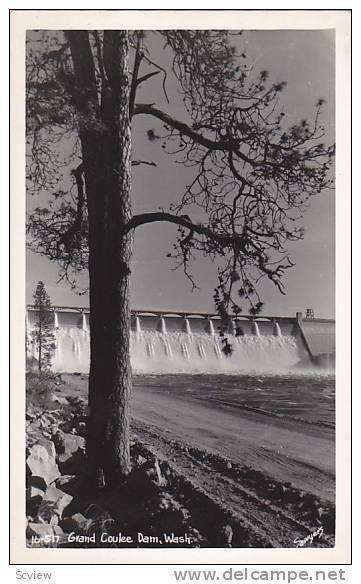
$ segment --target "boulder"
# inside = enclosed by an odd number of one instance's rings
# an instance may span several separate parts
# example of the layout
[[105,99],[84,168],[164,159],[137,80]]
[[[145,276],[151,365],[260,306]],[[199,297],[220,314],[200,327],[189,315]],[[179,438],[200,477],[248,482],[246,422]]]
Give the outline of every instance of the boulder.
[[55,446],[56,451],[59,456],[59,461],[64,462],[80,449],[83,450],[85,447],[85,439],[82,437],[74,434],[66,433],[59,429],[52,437],[53,442]]
[[77,534],[84,534],[88,532],[89,528],[93,521],[80,513],[76,513],[70,517],[65,518],[61,523],[62,530],[67,533],[74,532]]
[[165,477],[164,477],[160,468],[159,462],[157,458],[155,458],[152,468],[147,471],[148,475],[152,478],[159,487],[164,487],[167,483],[167,481]]
[[53,442],[49,440],[42,440],[42,442],[34,445],[29,448],[29,454],[26,461],[27,465],[27,474],[33,477],[40,477],[44,481],[46,485],[50,485],[54,481],[60,476],[59,469],[56,462],[56,451]]
[[36,521],[46,524],[53,525],[58,525],[59,521],[59,517],[50,504],[42,502],[35,516]]
[[65,406],[69,404],[68,400],[64,397],[52,394],[50,398],[51,400],[52,401]]
[[48,486],[46,481],[42,477],[34,475],[29,475],[27,478],[27,487],[33,487],[42,491],[43,491],[43,495],[44,494]]
[[84,483],[88,481],[82,476],[73,474],[71,475],[64,475],[57,480],[53,485],[58,488],[64,492],[72,496],[77,500],[82,497],[82,493],[84,489]]
[[72,432],[72,431],[74,427],[74,419],[73,415],[70,414],[68,418],[67,419],[60,422],[59,427],[63,432],[68,433]]
[[36,444],[41,444],[44,440],[44,432],[40,425],[40,419],[38,418],[32,422],[28,422],[26,426],[26,445],[28,450]]
[[59,517],[62,517],[63,512],[66,507],[70,504],[73,499],[73,497],[59,489],[54,486],[50,486],[46,491],[38,512],[38,516],[43,519],[46,516],[50,514],[55,514]]
[[43,499],[44,495],[44,490],[33,486],[29,486],[26,490],[26,513],[32,517],[36,516],[40,505]]
[[44,491],[40,488],[33,486],[29,486],[26,490],[26,501],[29,502],[36,504],[40,504],[44,496]]
[[70,475],[62,475],[56,480],[55,485],[58,488],[62,489],[62,487],[67,485],[69,482],[73,481],[76,477],[76,475],[72,475],[68,474]]
[[52,525],[44,523],[29,523],[27,527],[26,534],[28,538],[34,537],[38,537],[40,540],[44,540],[45,537],[54,536],[60,536],[64,533],[62,529],[57,525]]
[[219,545],[222,547],[232,547],[233,534],[233,530],[231,526],[228,524],[223,526],[222,526],[220,530],[218,539],[219,541]]
[[80,449],[70,456],[66,454],[59,455],[58,460],[60,470],[62,474],[67,475],[74,475],[78,476],[83,474],[86,469],[86,461],[85,452],[81,449]]

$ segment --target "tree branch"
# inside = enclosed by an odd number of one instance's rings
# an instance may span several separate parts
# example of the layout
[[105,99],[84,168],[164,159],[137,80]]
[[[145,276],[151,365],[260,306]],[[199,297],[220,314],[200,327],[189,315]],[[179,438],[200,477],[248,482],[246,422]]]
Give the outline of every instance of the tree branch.
[[155,167],[157,166],[155,162],[151,161],[139,160],[133,160],[131,163],[132,166],[138,166],[143,164],[146,165]]
[[272,161],[260,160],[254,160],[243,153],[239,148],[241,143],[241,139],[237,138],[228,137],[221,140],[212,140],[200,134],[186,124],[177,120],[164,112],[156,108],[151,104],[135,104],[133,111],[133,115],[137,115],[142,114],[151,115],[162,121],[167,125],[178,131],[182,135],[186,135],[194,142],[203,146],[209,150],[214,151],[219,151],[234,152],[238,158],[251,165],[256,167],[267,165],[273,167],[279,167],[281,163],[276,163]]
[[[238,149],[240,141],[235,139],[228,138],[223,140],[215,141],[207,138],[201,134],[196,132],[186,124],[177,120],[160,110],[154,107],[150,104],[136,104],[133,111],[133,115],[145,114],[154,116],[176,130],[185,135],[195,142],[205,147],[210,150],[221,150],[232,151]],[[250,159],[249,162],[253,163]]]
[[137,79],[136,83],[137,87],[142,83],[147,80],[156,75],[159,74],[160,71],[155,71],[148,73]]
[[238,250],[245,250],[245,237],[237,234],[228,235],[220,234],[201,224],[193,223],[188,215],[174,215],[170,213],[162,212],[155,212],[151,213],[146,213],[133,216],[131,220],[125,225],[122,231],[123,236],[136,227],[150,223],[159,222],[169,222],[188,229],[193,233],[197,233],[204,236],[220,245],[224,247],[229,246]]

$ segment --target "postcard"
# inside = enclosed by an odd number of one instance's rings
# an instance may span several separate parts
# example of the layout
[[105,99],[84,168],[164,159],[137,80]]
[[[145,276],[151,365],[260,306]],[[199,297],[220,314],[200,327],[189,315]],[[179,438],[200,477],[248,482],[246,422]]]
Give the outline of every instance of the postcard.
[[350,409],[351,399],[350,362],[350,10],[11,10],[11,206],[12,210],[11,485],[11,562],[29,564],[192,564],[348,563],[350,556]]

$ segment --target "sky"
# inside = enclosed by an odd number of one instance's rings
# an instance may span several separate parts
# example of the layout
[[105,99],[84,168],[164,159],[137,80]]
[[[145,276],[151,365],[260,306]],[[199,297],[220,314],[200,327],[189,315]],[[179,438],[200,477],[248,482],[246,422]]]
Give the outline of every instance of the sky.
[[[245,31],[240,41],[246,49],[255,71],[268,70],[273,81],[285,80],[288,84],[281,96],[289,124],[313,115],[315,101],[321,97],[326,100],[322,120],[327,132],[325,142],[334,141],[334,37],[332,31]],[[330,190],[313,199],[303,221],[305,238],[289,247],[295,267],[288,271],[284,281],[287,290],[285,297],[267,280],[259,288],[264,305],[263,315],[288,316],[312,307],[318,317],[334,317],[335,287],[334,242],[334,192]],[[217,283],[215,266],[205,258],[198,259],[191,268],[200,289],[193,291],[182,270],[174,270],[174,263],[166,257],[177,234],[176,226],[160,223],[143,226],[136,231],[131,269],[131,304],[133,309],[145,309],[214,312],[212,297],[214,287]],[[158,143],[150,143],[145,136],[148,129],[157,130],[157,121],[139,115],[133,123],[132,131],[134,159],[141,158],[156,162],[157,167],[134,167],[132,191],[133,213],[158,210],[159,206],[167,209],[170,203],[178,200],[193,173],[162,152]],[[27,250],[27,302],[32,303],[32,295],[39,279],[43,280],[54,306],[88,306],[88,296],[77,296],[65,283],[58,283],[58,267],[45,258]],[[166,103],[161,90],[161,81],[158,75],[148,83],[138,101],[154,102],[166,112],[185,120],[183,106],[171,78],[167,87],[171,104]],[[159,62],[167,60],[160,46],[153,45]],[[79,275],[79,285],[86,284],[86,276]],[[40,203],[31,201],[30,206]]]

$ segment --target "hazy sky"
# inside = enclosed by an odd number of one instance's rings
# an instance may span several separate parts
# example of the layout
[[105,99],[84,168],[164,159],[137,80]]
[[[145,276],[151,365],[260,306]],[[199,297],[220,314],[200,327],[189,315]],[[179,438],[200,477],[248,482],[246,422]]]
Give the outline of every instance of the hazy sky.
[[[271,79],[275,81],[285,80],[287,85],[281,96],[290,123],[312,115],[316,100],[321,97],[326,99],[322,121],[327,129],[326,141],[332,141],[334,134],[334,37],[332,31],[247,31],[241,38],[254,65],[255,70],[269,69]],[[268,280],[260,287],[265,315],[292,315],[297,311],[313,307],[317,316],[334,317],[334,192],[328,191],[313,199],[303,221],[306,230],[304,240],[289,247],[295,267],[289,271],[284,281],[286,285],[286,296],[282,296]],[[160,223],[141,227],[137,230],[132,265],[131,296],[133,308],[142,308],[214,311],[212,300],[213,289],[217,282],[215,269],[208,260],[202,258],[192,265],[192,270],[200,289],[193,292],[181,269],[173,272],[173,262],[166,257],[177,233],[176,226]],[[145,136],[146,129],[157,128],[157,121],[141,115],[133,123],[133,140],[134,158],[140,157],[157,162],[157,167],[135,167],[132,192],[134,213],[156,210],[159,206],[166,208],[180,197],[193,172],[176,163],[174,158],[164,155],[158,143],[150,143]],[[27,251],[27,302],[32,302],[32,295],[37,282],[42,278],[54,305],[87,306],[87,296],[77,296],[64,284],[57,284],[58,267],[42,257]],[[165,103],[157,76],[143,91],[138,101],[154,102],[173,115],[184,116],[181,103],[171,82],[168,90],[172,99],[170,106]]]

